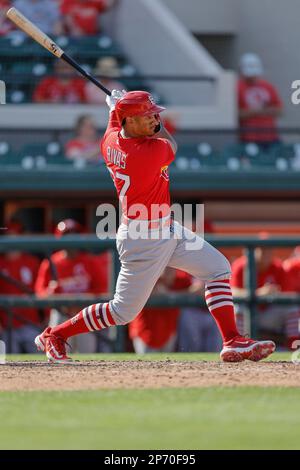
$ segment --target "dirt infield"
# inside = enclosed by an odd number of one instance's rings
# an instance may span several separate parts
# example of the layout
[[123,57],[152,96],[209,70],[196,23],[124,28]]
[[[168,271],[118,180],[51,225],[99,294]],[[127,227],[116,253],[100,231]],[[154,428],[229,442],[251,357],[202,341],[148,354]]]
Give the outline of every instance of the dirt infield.
[[81,390],[146,388],[180,387],[239,386],[286,386],[300,387],[300,365],[296,365],[290,362],[267,362],[257,363],[245,362],[238,364],[226,364],[218,362],[195,361],[183,362],[169,360],[157,361],[137,361],[93,361],[76,362],[66,365],[53,365],[37,361],[33,362],[12,362],[0,366],[0,391],[65,390]]

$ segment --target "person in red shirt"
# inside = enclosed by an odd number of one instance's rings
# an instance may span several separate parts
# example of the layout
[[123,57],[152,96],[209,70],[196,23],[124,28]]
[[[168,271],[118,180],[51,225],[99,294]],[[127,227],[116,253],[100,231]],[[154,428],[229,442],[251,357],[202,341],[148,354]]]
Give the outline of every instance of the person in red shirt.
[[260,59],[256,54],[248,53],[242,56],[240,63],[241,76],[238,82],[238,103],[241,133],[239,138],[243,142],[252,142],[266,146],[273,144],[279,141],[276,118],[280,116],[283,108],[281,100],[277,91],[273,85],[265,79],[261,78],[263,74],[263,67]]
[[96,163],[103,162],[103,159],[100,154],[97,127],[91,115],[82,115],[77,120],[75,127],[75,137],[66,143],[65,148],[65,156],[69,159],[73,160],[75,164],[78,163],[84,165],[87,163]]
[[[13,295],[18,296],[30,293],[34,293],[34,286],[40,263],[37,257],[30,254],[18,251],[11,251],[0,257],[0,295]],[[5,343],[9,344],[10,327],[12,327],[11,346],[11,353],[17,354],[20,353],[33,353],[37,351],[33,346],[34,339],[41,326],[41,320],[38,310],[34,308],[19,307],[10,309],[13,315],[11,322],[7,313],[4,309],[0,309],[0,329],[2,332],[2,336]],[[8,228],[5,232],[5,235],[18,235],[23,233],[23,226],[17,222],[8,223]]]
[[53,76],[44,77],[36,87],[33,93],[33,101],[36,103],[64,103],[69,104],[84,103],[86,102],[85,87],[85,83],[83,79],[74,76],[74,70],[66,63],[62,60],[55,61],[55,63]]
[[12,5],[10,0],[0,0],[0,37],[5,36],[14,29],[14,24],[6,17],[6,13],[8,10]]
[[155,285],[166,267],[179,269],[205,282],[205,297],[207,305],[222,335],[224,345],[219,357],[226,362],[239,362],[245,360],[257,361],[269,356],[275,349],[275,344],[271,341],[257,341],[241,336],[236,327],[234,308],[230,284],[231,267],[227,259],[217,250],[202,238],[173,219],[171,212],[168,166],[174,161],[177,148],[176,142],[163,126],[159,116],[164,108],[156,104],[150,93],[140,90],[124,93],[114,90],[106,99],[110,110],[110,116],[107,128],[101,143],[101,151],[116,188],[122,208],[122,220],[117,233],[117,248],[121,265],[114,296],[109,302],[93,304],[83,309],[74,317],[53,328],[48,328],[35,338],[35,342],[38,348],[46,353],[47,358],[53,362],[63,363],[71,361],[66,352],[66,342],[68,338],[91,331],[98,331],[116,325],[122,325],[130,323],[144,307]]
[[[257,273],[256,294],[259,298],[266,295],[279,294],[288,290],[289,280],[280,259],[274,258],[272,248],[264,247],[257,247],[255,250],[255,256]],[[286,332],[287,323],[291,309],[278,305],[263,305],[258,308],[258,328],[262,330],[263,334],[267,332],[276,335],[281,335]],[[243,256],[234,261],[232,265],[232,274],[231,283],[233,294],[237,296],[243,296],[247,294],[246,281],[247,257]],[[245,320],[245,310],[240,306],[237,311],[239,329],[247,333],[247,323]]]
[[[40,266],[35,285],[35,291],[38,296],[45,297],[55,294],[101,294],[106,293],[107,287],[107,278],[101,267],[98,257],[87,253],[76,250],[60,250],[52,255],[50,259],[44,259]],[[83,228],[79,223],[72,219],[66,219],[58,223],[55,230],[55,235],[59,237],[74,233],[83,233]],[[51,310],[49,325],[53,327],[67,318],[72,317],[77,310],[75,306],[71,308],[64,308],[59,311],[55,309]],[[95,352],[97,347],[97,338],[93,335],[86,335],[78,340],[74,346],[80,352]],[[112,352],[112,344],[110,344],[108,330],[104,330],[98,336],[98,341],[103,343],[103,352]]]
[[[165,308],[146,307],[142,311],[129,325],[129,336],[132,340],[134,347],[136,353],[142,354],[152,352],[170,352],[175,351],[177,335],[177,324],[180,313],[180,309],[175,307]],[[187,291],[192,282],[191,278],[188,274],[181,271],[170,268],[166,268],[153,290],[152,295],[164,294],[175,291]]]
[[[284,261],[283,266],[285,270],[287,277],[287,285],[286,290],[290,292],[300,294],[300,247],[297,247],[294,252],[294,256]],[[292,346],[294,341],[299,341],[300,337],[300,311],[299,307],[294,307],[296,308],[292,309],[287,319],[286,330],[287,328],[287,335],[289,339],[289,346],[293,349],[299,348],[299,344],[296,345],[296,348]]]
[[99,15],[104,12],[114,4],[114,0],[62,0],[61,5],[61,12],[64,18],[64,22],[65,32],[69,35],[73,36],[92,35],[97,35],[99,32]]

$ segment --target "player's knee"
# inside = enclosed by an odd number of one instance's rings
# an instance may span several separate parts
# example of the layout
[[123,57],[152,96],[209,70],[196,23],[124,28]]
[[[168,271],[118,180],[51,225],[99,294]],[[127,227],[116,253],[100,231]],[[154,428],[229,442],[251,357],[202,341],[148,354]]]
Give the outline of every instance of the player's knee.
[[223,254],[219,252],[219,255],[218,264],[215,268],[214,274],[212,278],[213,280],[222,279],[230,279],[231,275],[231,267],[230,263],[226,257]]
[[131,307],[130,309],[119,306],[114,306],[114,318],[116,322],[116,325],[125,325],[131,322],[140,312],[142,308],[138,309],[138,308]]

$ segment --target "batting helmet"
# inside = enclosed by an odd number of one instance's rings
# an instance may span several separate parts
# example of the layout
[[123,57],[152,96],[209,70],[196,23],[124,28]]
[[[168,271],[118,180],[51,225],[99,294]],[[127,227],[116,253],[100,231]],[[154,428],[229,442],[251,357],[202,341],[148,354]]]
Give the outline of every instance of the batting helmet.
[[60,237],[67,234],[74,233],[82,233],[83,231],[83,227],[76,221],[72,219],[66,219],[61,221],[57,224],[57,225],[55,229],[55,236]]
[[137,116],[147,116],[153,114],[157,114],[165,110],[165,108],[157,105],[154,100],[150,93],[143,91],[131,91],[124,94],[124,96],[117,101],[115,109],[120,123],[122,123],[124,118],[128,117]]

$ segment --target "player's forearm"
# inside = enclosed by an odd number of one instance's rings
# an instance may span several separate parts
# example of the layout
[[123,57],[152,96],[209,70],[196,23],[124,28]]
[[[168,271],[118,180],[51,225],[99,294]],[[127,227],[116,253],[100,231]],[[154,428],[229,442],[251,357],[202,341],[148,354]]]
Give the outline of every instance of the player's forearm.
[[173,149],[174,153],[176,153],[178,146],[175,140],[172,136],[165,128],[162,123],[161,126],[161,127],[159,132],[154,135],[155,138],[162,138],[167,140],[170,142]]

